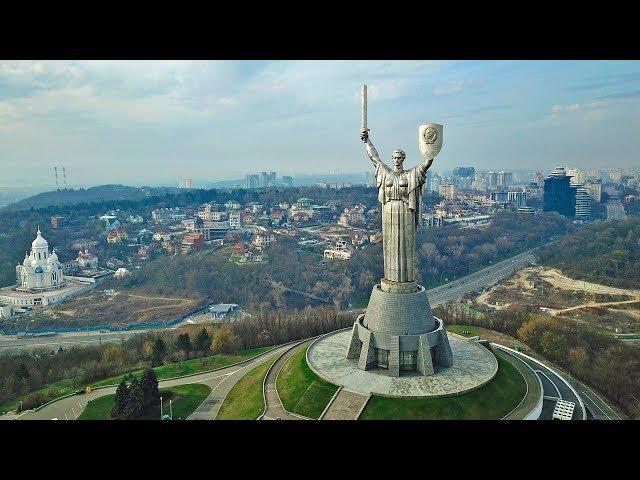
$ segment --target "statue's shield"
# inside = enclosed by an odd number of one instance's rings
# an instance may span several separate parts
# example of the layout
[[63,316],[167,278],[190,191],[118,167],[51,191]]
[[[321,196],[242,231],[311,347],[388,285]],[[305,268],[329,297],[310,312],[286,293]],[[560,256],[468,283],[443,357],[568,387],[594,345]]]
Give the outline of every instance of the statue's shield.
[[442,147],[443,133],[443,126],[440,124],[431,123],[427,124],[421,125],[419,127],[418,144],[420,152],[424,159],[431,159],[438,155]]

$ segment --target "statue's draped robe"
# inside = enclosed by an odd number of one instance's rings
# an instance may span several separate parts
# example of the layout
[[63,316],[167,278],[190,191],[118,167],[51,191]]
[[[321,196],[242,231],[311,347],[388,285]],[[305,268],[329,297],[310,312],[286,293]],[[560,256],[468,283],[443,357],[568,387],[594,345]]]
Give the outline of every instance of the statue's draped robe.
[[415,282],[415,240],[416,230],[420,220],[420,204],[422,189],[426,176],[426,167],[421,165],[400,173],[395,173],[382,162],[377,162],[376,167],[376,183],[379,190],[378,198],[382,206],[382,224],[384,263],[384,279],[396,282]]

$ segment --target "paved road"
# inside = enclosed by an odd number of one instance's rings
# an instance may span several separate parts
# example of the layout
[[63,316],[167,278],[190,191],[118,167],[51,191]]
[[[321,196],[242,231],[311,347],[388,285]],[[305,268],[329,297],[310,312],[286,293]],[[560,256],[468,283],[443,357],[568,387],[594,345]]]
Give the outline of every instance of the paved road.
[[[575,407],[573,420],[581,420],[586,419],[586,413],[583,409],[578,398],[574,392],[565,382],[567,378],[545,366],[520,353],[510,350],[509,353],[516,356],[533,369],[541,380],[545,397],[559,398],[570,401],[575,403]],[[551,419],[544,416],[548,409],[543,409],[543,413],[539,419]]]
[[[241,364],[224,368],[211,372],[170,380],[162,381],[158,384],[162,388],[191,383],[201,383],[212,387],[212,392],[202,405],[191,415],[190,419],[213,419],[217,413],[222,401],[232,386],[248,371],[256,366],[267,358],[278,355],[289,347],[284,346],[262,354]],[[52,403],[36,411],[28,411],[20,415],[8,415],[0,416],[0,419],[10,420],[12,419],[27,420],[76,419],[89,401],[106,395],[115,393],[116,387],[109,387],[102,389],[95,390],[89,394],[71,396]]]
[[286,361],[301,349],[306,348],[312,340],[308,340],[297,345],[291,348],[287,351],[273,364],[268,373],[265,381],[266,395],[266,409],[262,420],[273,420],[277,419],[284,420],[303,420],[307,418],[296,415],[290,413],[285,410],[276,389],[276,380],[278,373]]
[[19,337],[0,334],[0,353],[11,353],[19,351],[38,349],[56,350],[60,348],[67,348],[76,345],[83,346],[105,342],[121,342],[144,331],[139,330],[135,331],[115,332],[104,333],[96,332],[69,332],[47,337]]
[[461,297],[466,293],[473,291],[481,291],[486,288],[509,276],[515,272],[531,264],[535,264],[535,258],[531,250],[500,262],[454,281],[448,283],[444,285],[428,290],[429,303],[433,306]]
[[585,405],[592,417],[596,420],[622,420],[619,415],[592,390],[584,384],[572,378],[573,377],[564,376],[565,379],[577,390]]

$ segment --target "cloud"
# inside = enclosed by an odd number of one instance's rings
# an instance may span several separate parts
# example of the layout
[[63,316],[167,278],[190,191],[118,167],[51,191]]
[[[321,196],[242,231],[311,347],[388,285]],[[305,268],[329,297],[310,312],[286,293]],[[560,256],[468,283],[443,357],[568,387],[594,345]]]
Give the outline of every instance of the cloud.
[[[426,121],[442,120],[449,135],[444,153],[453,161],[467,161],[470,138],[478,144],[471,155],[508,163],[515,159],[526,164],[528,154],[512,139],[531,126],[558,131],[557,149],[569,147],[562,133],[573,128],[581,145],[590,143],[584,126],[600,125],[604,120],[626,123],[628,129],[637,125],[635,105],[628,101],[640,95],[638,88],[626,86],[629,92],[593,91],[584,99],[570,94],[555,81],[558,76],[556,63],[408,61],[52,61],[0,62],[0,168],[18,181],[26,175],[38,175],[47,158],[63,159],[69,169],[88,182],[148,180],[189,175],[208,180],[265,168],[267,164],[280,171],[321,171],[334,168],[352,172],[364,169],[358,136],[360,87],[365,82],[369,87],[369,113],[378,147],[415,144],[415,126]],[[608,81],[610,66],[597,62],[588,66],[589,82]],[[583,64],[567,63],[563,78],[579,84]],[[625,85],[634,83],[633,71],[614,80]],[[617,70],[639,69],[633,62],[618,65]],[[18,164],[35,167],[27,170],[6,168]],[[640,149],[634,136],[623,141]],[[512,141],[514,149],[506,153],[504,145]],[[549,145],[548,157],[554,156]]]
[[605,107],[607,106],[607,102],[600,100],[596,100],[585,103],[573,103],[564,105],[556,104],[551,107],[551,114],[559,114],[563,112],[572,112],[580,110],[591,110]]

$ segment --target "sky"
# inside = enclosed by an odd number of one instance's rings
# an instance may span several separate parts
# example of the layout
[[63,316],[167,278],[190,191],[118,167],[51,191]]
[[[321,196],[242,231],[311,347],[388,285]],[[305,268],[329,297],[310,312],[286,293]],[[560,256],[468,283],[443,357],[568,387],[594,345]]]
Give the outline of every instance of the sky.
[[368,124],[372,141],[384,160],[389,160],[394,147],[407,151],[406,168],[418,163],[417,130],[421,123],[434,122],[444,124],[443,147],[432,168],[440,172],[462,165],[485,169],[538,169],[544,171],[562,164],[582,169],[640,166],[640,61],[310,61],[0,61],[0,186],[55,186],[53,165],[66,166],[69,184],[77,187],[119,182],[130,185],[176,185],[182,177],[198,182],[240,178],[251,171],[276,171],[280,174],[363,172],[371,168],[359,137],[361,84],[368,84]]

